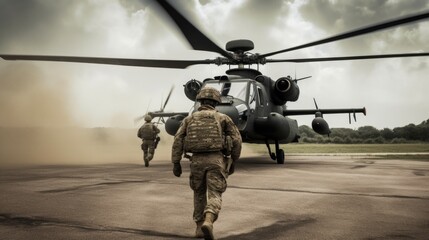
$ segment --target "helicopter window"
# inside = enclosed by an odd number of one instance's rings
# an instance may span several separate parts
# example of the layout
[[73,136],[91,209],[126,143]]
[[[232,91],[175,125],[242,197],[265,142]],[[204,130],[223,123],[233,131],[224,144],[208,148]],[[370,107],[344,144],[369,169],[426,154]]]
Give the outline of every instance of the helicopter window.
[[260,106],[264,106],[264,101],[265,103],[263,92],[262,90],[258,85],[257,90],[259,98],[259,104]]
[[239,99],[245,100],[246,98],[247,84],[249,82],[226,82],[222,83],[216,82],[208,82],[207,81],[206,86],[212,87],[220,91],[221,95],[224,96],[232,96]]
[[249,106],[251,109],[255,109],[256,105],[256,99],[257,95],[253,84],[250,84],[249,95]]
[[224,84],[221,91],[221,95],[223,96],[227,96],[229,92],[231,87],[231,83],[229,82],[225,83]]

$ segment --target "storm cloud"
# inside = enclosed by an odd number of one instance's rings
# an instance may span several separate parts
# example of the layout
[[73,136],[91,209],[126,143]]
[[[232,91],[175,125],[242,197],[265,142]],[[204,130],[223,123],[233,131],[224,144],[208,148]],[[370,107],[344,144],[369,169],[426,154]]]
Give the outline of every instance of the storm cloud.
[[[216,58],[217,54],[201,51],[192,51],[177,29],[159,9],[153,1],[88,0],[84,1],[52,1],[32,0],[24,1],[0,0],[0,53],[5,54],[33,54],[165,59],[201,59]],[[45,91],[51,91],[54,102],[64,106],[56,114],[45,114],[46,125],[54,125],[62,116],[68,119],[65,123],[96,127],[134,127],[133,118],[149,110],[157,110],[172,84],[177,86],[165,111],[188,111],[193,104],[183,96],[180,86],[190,79],[203,79],[223,74],[228,67],[204,66],[194,66],[185,70],[108,66],[91,64],[49,63],[13,63],[1,60],[0,65],[1,75],[17,75],[20,68],[34,68],[29,76],[35,76],[21,84],[33,86],[37,82],[44,84]],[[369,24],[429,9],[427,1],[392,0],[388,1],[303,1],[211,0],[195,1],[171,1],[221,48],[230,40],[246,38],[255,42],[255,48],[252,52],[266,53],[313,41]],[[310,79],[300,82],[301,96],[298,102],[289,104],[290,109],[314,108],[313,96],[323,108],[368,107],[368,117],[358,117],[359,121],[350,126],[346,116],[325,116],[333,127],[357,127],[370,124],[379,128],[401,126],[410,123],[419,123],[428,118],[427,90],[428,58],[376,60],[298,64],[287,63],[259,66],[261,71],[274,79],[287,75],[314,76]],[[358,54],[380,54],[428,51],[429,29],[427,20],[358,37],[278,55],[272,58],[340,56]],[[2,90],[3,104],[14,102],[18,95],[9,94]],[[309,124],[312,117],[298,117],[299,124]],[[36,96],[21,94],[34,103],[39,101]],[[18,123],[24,119],[19,112],[15,114]]]
[[[425,1],[414,0],[406,1],[379,0],[351,1],[328,1],[330,0],[314,1],[309,1],[300,7],[300,12],[305,19],[311,22],[317,27],[324,30],[328,36],[351,30],[356,28],[391,19],[416,13],[429,8],[429,3]],[[358,54],[375,52],[380,54],[387,53],[410,51],[414,52],[425,51],[426,43],[429,36],[429,24],[423,20],[422,22],[409,24],[390,30],[385,30],[348,40],[340,41],[339,46],[343,46],[344,50],[353,54]]]

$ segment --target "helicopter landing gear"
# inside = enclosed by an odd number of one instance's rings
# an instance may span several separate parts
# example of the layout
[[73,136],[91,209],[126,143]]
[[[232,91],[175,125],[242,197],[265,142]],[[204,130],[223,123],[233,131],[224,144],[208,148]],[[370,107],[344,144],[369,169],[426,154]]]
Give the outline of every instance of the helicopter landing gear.
[[277,161],[277,164],[284,164],[285,157],[283,149],[280,149],[278,140],[275,140],[275,143],[276,153],[271,152],[271,150],[270,146],[267,139],[266,141],[265,141],[265,142],[269,152],[269,154],[272,160]]

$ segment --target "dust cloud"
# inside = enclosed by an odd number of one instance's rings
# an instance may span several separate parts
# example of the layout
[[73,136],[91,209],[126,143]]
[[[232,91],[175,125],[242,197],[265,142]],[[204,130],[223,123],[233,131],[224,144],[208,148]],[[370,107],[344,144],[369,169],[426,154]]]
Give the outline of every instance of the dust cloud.
[[[30,127],[22,128],[3,128],[0,128],[0,152],[1,166],[53,164],[92,164],[115,163],[139,163],[143,164],[142,157],[142,152],[140,148],[140,140],[136,135],[137,129],[103,128],[85,128],[73,127],[67,128],[63,127],[39,128]],[[170,159],[170,154],[171,145],[167,144],[165,140],[172,136],[165,136],[161,135],[162,141],[157,150],[154,160],[161,159]]]
[[70,109],[67,100],[67,80],[59,78],[57,81],[50,81],[44,77],[44,72],[34,64],[17,64],[8,64],[0,69],[0,126],[5,127],[25,127],[32,126],[36,127],[57,126],[68,126],[73,124],[73,120],[70,113]]
[[[60,74],[48,74],[36,64],[26,63],[13,63],[0,66],[0,167],[9,166],[52,164],[92,164],[115,163],[142,163],[142,152],[140,148],[141,141],[137,136],[138,125],[133,129],[111,128],[86,128],[81,126],[75,118],[70,100],[70,93],[69,80]],[[154,159],[168,161],[171,156],[171,149],[173,137],[165,133],[161,125],[161,141],[156,152]],[[255,154],[249,146],[243,146],[242,156],[247,156]],[[77,116],[80,120],[86,116]]]
[[66,77],[58,76],[54,79],[35,64],[12,63],[4,65],[0,68],[0,166],[20,165],[57,164],[109,163],[114,162],[141,162],[142,156],[140,148],[140,140],[136,135],[137,129],[101,128],[87,128],[81,127],[74,117],[69,98],[69,83]]

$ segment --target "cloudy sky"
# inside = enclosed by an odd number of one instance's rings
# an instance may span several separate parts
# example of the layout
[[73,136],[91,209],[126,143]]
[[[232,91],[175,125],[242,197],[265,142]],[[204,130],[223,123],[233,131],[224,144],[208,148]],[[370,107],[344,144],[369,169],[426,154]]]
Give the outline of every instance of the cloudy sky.
[[[134,127],[133,119],[147,111],[159,109],[171,86],[176,86],[166,111],[188,111],[193,104],[184,96],[182,85],[189,79],[201,79],[223,74],[227,67],[208,66],[193,66],[184,70],[114,66],[92,64],[0,61],[0,126],[47,126]],[[171,22],[159,10],[153,2],[148,0],[83,0],[77,1],[55,0],[0,0],[0,54],[27,54],[162,59],[206,59],[218,57],[215,53],[192,50]],[[413,0],[344,0],[270,1],[248,0],[179,0],[174,4],[219,46],[224,47],[229,40],[240,39],[251,39],[255,45],[254,53],[266,53],[299,45],[373,23],[429,9],[429,1]],[[299,101],[287,105],[292,109],[308,109],[314,107],[313,96],[321,108],[367,108],[368,115],[357,114],[358,122],[348,125],[348,115],[325,115],[331,127],[345,127],[356,128],[367,125],[392,128],[429,119],[428,91],[429,87],[429,57],[412,58],[292,64],[288,63],[274,63],[260,67],[260,71],[274,79],[287,75],[312,78],[299,82],[301,93]],[[429,20],[419,22],[350,39],[277,55],[271,58],[318,57],[415,52],[429,52]],[[312,116],[297,117],[299,124],[311,125]]]

